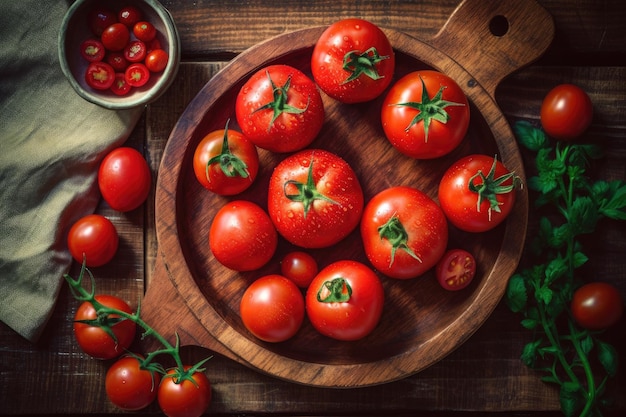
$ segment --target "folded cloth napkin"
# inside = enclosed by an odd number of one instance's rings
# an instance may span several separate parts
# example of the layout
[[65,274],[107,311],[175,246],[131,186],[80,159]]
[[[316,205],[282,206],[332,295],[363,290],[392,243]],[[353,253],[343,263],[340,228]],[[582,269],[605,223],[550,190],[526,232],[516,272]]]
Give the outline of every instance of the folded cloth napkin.
[[36,342],[52,312],[63,281],[63,274],[68,271],[72,261],[66,246],[66,235],[73,222],[96,209],[100,197],[96,181],[99,162],[111,150],[124,142],[141,116],[142,109],[119,111],[108,110],[89,103],[77,95],[63,75],[58,62],[57,39],[63,17],[69,6],[68,0],[21,0],[3,2],[0,12],[0,319],[28,340]]

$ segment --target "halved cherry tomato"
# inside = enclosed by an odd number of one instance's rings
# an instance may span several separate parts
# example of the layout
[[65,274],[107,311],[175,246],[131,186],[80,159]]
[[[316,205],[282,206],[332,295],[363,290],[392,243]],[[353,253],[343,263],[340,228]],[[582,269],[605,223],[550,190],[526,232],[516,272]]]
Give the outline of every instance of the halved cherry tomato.
[[115,79],[113,83],[110,88],[113,93],[119,96],[123,96],[129,93],[132,87],[127,83],[124,73],[115,73]]
[[85,73],[85,82],[92,88],[98,90],[106,90],[110,88],[114,81],[115,77],[115,70],[108,64],[101,61],[97,61],[89,64]]
[[146,84],[150,78],[150,72],[144,64],[138,62],[130,64],[125,72],[126,81],[130,85],[134,87],[140,87]]
[[113,67],[115,71],[119,71],[121,72],[125,71],[129,64],[125,57],[123,52],[114,51],[108,53],[106,57],[106,62]]
[[136,7],[128,5],[124,7],[119,11],[118,16],[118,21],[123,24],[130,28],[132,28],[137,22],[141,21],[143,17],[141,11]]
[[472,254],[462,249],[451,249],[444,254],[437,264],[436,269],[436,274],[439,284],[445,289],[453,291],[460,290],[468,286],[474,278],[476,270],[476,263]]
[[105,57],[105,48],[103,44],[99,40],[93,39],[89,39],[82,42],[80,49],[81,54],[83,58],[89,62],[93,62],[100,61]]
[[146,56],[146,45],[141,40],[135,40],[128,43],[128,44],[124,49],[124,56],[128,62],[140,62],[144,60]]
[[145,64],[148,69],[152,72],[160,72],[164,70],[168,63],[169,57],[166,51],[162,49],[154,49],[148,53],[145,59]]
[[155,27],[152,23],[145,21],[140,21],[135,24],[133,28],[133,32],[136,38],[142,41],[147,42],[151,41],[156,37],[157,31]]
[[119,51],[123,50],[130,40],[130,33],[127,27],[121,23],[114,23],[106,28],[102,33],[101,37],[101,41],[106,48],[111,51]]

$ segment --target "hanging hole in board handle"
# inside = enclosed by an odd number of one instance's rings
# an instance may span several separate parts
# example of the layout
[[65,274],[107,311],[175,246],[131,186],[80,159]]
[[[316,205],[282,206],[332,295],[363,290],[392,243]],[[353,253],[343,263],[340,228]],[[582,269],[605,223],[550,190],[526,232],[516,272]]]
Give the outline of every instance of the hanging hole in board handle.
[[492,35],[497,37],[501,37],[507,34],[509,30],[509,21],[505,16],[501,15],[497,15],[490,20],[489,25],[489,29]]

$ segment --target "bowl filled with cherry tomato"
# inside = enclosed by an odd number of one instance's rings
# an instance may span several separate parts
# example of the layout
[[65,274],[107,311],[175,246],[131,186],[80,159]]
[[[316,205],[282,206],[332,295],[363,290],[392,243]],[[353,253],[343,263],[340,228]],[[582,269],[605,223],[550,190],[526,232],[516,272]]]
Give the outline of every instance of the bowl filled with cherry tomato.
[[88,101],[110,109],[127,109],[147,104],[155,100],[172,84],[180,62],[180,41],[177,29],[170,13],[157,0],[77,0],[69,9],[60,28],[58,43],[60,65],[64,74],[77,93]]

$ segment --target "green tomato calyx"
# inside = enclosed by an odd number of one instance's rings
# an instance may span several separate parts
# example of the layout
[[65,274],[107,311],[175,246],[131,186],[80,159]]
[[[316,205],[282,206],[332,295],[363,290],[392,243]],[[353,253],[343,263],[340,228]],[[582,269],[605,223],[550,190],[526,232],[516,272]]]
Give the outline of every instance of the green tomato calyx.
[[388,240],[392,247],[391,252],[390,264],[388,265],[391,267],[395,259],[395,255],[398,249],[402,249],[412,257],[421,263],[422,261],[408,245],[409,236],[397,215],[394,214],[387,222],[378,228],[379,235],[381,240],[385,239]]
[[348,52],[344,57],[343,62],[343,69],[351,74],[342,84],[346,84],[360,77],[362,74],[374,80],[385,78],[379,74],[376,65],[385,60],[390,58],[390,56],[381,56],[374,46],[363,52],[357,50]]
[[325,281],[316,296],[317,301],[325,303],[342,302],[346,302],[350,300],[352,293],[352,289],[346,279],[341,277],[338,277],[328,281]]

